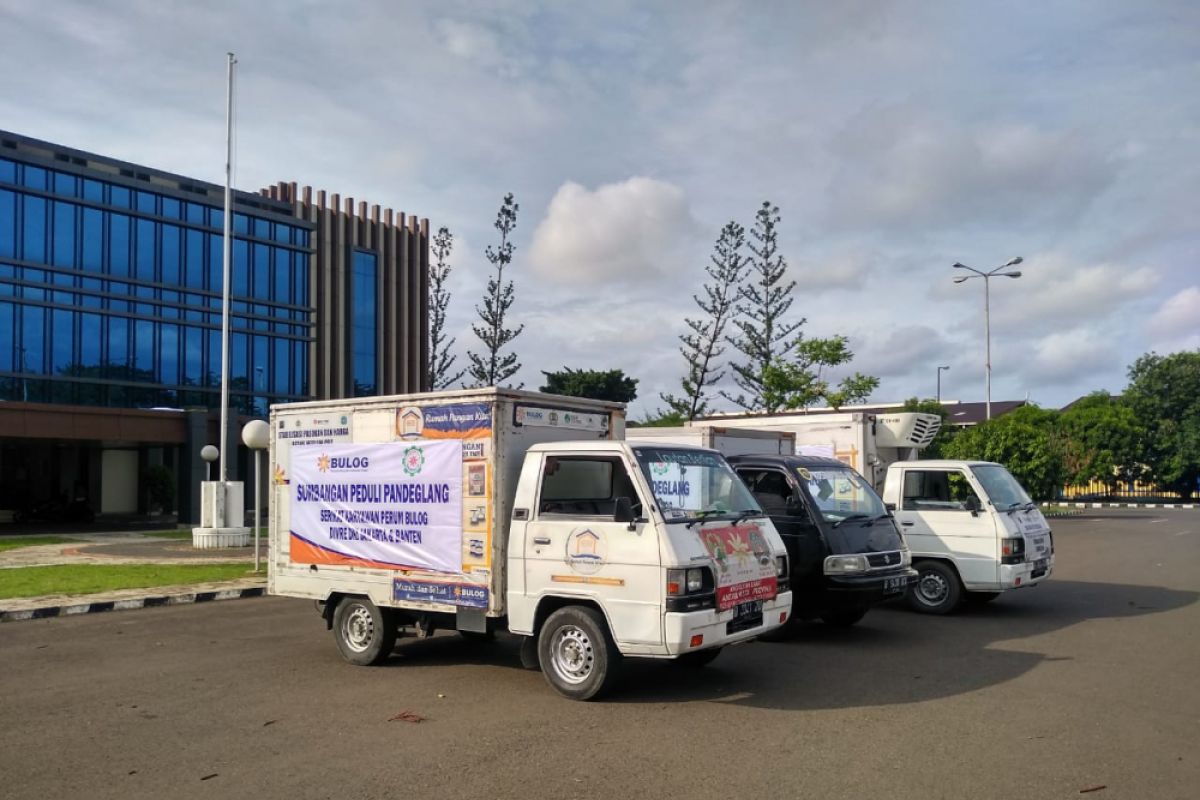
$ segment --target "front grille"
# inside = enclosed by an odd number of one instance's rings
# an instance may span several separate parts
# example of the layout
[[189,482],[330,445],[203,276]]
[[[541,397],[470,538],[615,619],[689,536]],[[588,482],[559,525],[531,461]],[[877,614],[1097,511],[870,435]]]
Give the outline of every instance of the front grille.
[[883,553],[870,553],[866,555],[870,569],[882,569],[896,567],[900,566],[902,561],[901,553],[897,550]]

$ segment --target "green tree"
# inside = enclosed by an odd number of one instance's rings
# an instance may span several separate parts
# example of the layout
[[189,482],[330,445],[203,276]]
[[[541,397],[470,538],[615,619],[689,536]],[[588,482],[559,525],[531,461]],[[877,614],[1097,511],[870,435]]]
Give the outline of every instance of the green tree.
[[717,367],[717,361],[724,353],[724,331],[733,313],[745,265],[742,249],[745,243],[744,227],[732,221],[723,226],[710,257],[710,263],[705,269],[711,280],[703,285],[704,297],[693,295],[693,300],[705,316],[684,319],[691,332],[678,336],[682,344],[680,351],[688,365],[687,375],[680,381],[683,393],[679,398],[665,393],[660,395],[670,411],[684,420],[691,420],[709,413],[705,390],[721,381],[725,373]]
[[688,421],[682,413],[670,410],[658,409],[653,412],[647,412],[647,416],[641,420],[627,420],[627,427],[676,427],[685,426]]
[[1034,499],[1043,500],[1053,499],[1064,482],[1066,471],[1063,442],[1056,424],[1057,412],[1032,405],[1026,405],[1006,414],[959,432],[943,449],[945,458],[965,460],[983,460],[1003,464],[1026,489]]
[[504,269],[511,263],[515,248],[509,238],[515,227],[519,206],[509,192],[503,199],[494,226],[500,233],[500,244],[497,248],[486,247],[486,257],[495,269],[495,276],[489,278],[481,306],[475,306],[481,323],[473,325],[473,331],[485,348],[483,353],[468,352],[470,363],[468,371],[477,386],[499,386],[518,372],[521,366],[515,353],[500,354],[524,329],[523,324],[515,328],[505,328],[505,318],[514,301],[513,281],[504,282]]
[[459,381],[466,370],[453,371],[457,356],[450,352],[456,340],[452,338],[447,339],[445,328],[450,296],[447,283],[451,270],[448,259],[453,247],[453,236],[447,227],[441,227],[433,238],[431,250],[435,261],[430,271],[429,320],[429,358],[427,382],[430,390],[444,389]]
[[741,287],[734,324],[739,333],[726,339],[744,356],[744,362],[731,364],[739,394],[722,391],[721,396],[746,410],[777,411],[782,407],[774,404],[775,395],[767,392],[768,369],[791,353],[793,346],[793,336],[805,320],[788,323],[785,318],[793,302],[791,295],[796,281],[785,281],[787,263],[778,250],[779,209],[768,201],[757,212],[749,246],[752,255],[748,261],[749,281]]
[[1097,391],[1078,401],[1059,414],[1059,426],[1064,436],[1066,477],[1067,482],[1074,485],[1083,485],[1093,481],[1105,482],[1110,493],[1116,492],[1120,481],[1136,481],[1146,474],[1144,450],[1147,432],[1146,428],[1128,403],[1114,398],[1105,391]]
[[919,458],[932,459],[942,458],[946,446],[961,429],[949,424],[949,412],[940,402],[932,398],[920,399],[915,396],[905,401],[902,410],[906,412],[915,412],[935,414],[941,418],[941,425],[933,440],[920,453]]
[[565,367],[560,371],[552,372],[542,371],[546,378],[546,385],[540,387],[540,391],[547,393],[627,403],[635,399],[638,380],[624,376],[623,370],[576,370]]
[[1185,499],[1190,499],[1196,490],[1200,472],[1200,350],[1180,352],[1164,356],[1152,352],[1142,356],[1129,369],[1129,385],[1123,397],[1141,424],[1146,425],[1145,458],[1152,478],[1166,489],[1179,492]]
[[820,399],[835,409],[849,403],[865,400],[879,386],[879,379],[857,372],[842,379],[834,388],[830,383],[825,370],[843,365],[851,361],[854,355],[848,346],[848,339],[841,335],[824,338],[805,338],[801,333],[791,345],[796,355],[789,361],[778,360],[764,369],[763,391],[764,407],[770,411],[786,408],[808,408]]

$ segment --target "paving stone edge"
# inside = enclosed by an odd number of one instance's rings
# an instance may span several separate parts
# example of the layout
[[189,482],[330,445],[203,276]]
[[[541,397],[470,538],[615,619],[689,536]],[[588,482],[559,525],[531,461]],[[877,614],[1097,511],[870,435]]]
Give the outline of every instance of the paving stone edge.
[[57,605],[49,605],[29,609],[9,610],[0,609],[0,623],[111,611],[163,606],[179,605],[264,596],[266,587],[257,586],[151,595],[141,597],[85,602],[69,602]]

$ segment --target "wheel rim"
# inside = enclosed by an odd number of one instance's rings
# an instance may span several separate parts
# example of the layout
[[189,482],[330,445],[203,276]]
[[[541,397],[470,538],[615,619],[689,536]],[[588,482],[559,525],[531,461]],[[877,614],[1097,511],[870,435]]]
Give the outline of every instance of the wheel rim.
[[359,653],[364,652],[371,644],[375,635],[375,625],[370,611],[362,605],[355,605],[347,615],[343,623],[343,638],[348,648],[353,651]]
[[556,675],[563,681],[570,684],[581,684],[591,675],[595,662],[595,656],[593,646],[587,633],[579,627],[571,625],[560,628],[554,633],[550,648],[551,664]]
[[936,606],[943,602],[947,597],[949,590],[949,584],[945,577],[935,572],[923,572],[920,577],[917,589],[917,596],[925,605]]

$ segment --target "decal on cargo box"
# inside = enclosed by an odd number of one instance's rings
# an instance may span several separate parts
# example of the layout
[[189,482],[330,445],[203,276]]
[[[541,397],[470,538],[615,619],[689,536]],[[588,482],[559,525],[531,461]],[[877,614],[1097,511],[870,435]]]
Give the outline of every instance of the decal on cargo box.
[[489,602],[489,589],[485,586],[460,583],[422,582],[396,578],[393,582],[393,597],[394,601],[425,602],[433,602],[465,607],[487,609]]
[[453,573],[462,572],[462,501],[463,467],[460,444],[456,441],[439,442],[362,444],[294,447],[291,456],[291,561],[300,563],[357,564],[395,568],[420,568]]
[[[492,407],[490,403],[458,403],[433,406],[403,406],[397,410],[396,433],[400,439],[485,439],[489,437],[492,427]],[[479,457],[484,457],[481,449]]]
[[717,610],[724,611],[748,601],[774,598],[777,593],[777,581],[774,558],[760,528],[752,523],[703,529],[699,536],[716,567]]
[[545,427],[553,427],[576,430],[607,433],[609,429],[609,418],[607,414],[588,413],[522,405],[517,405],[514,409],[514,423],[518,426]]

